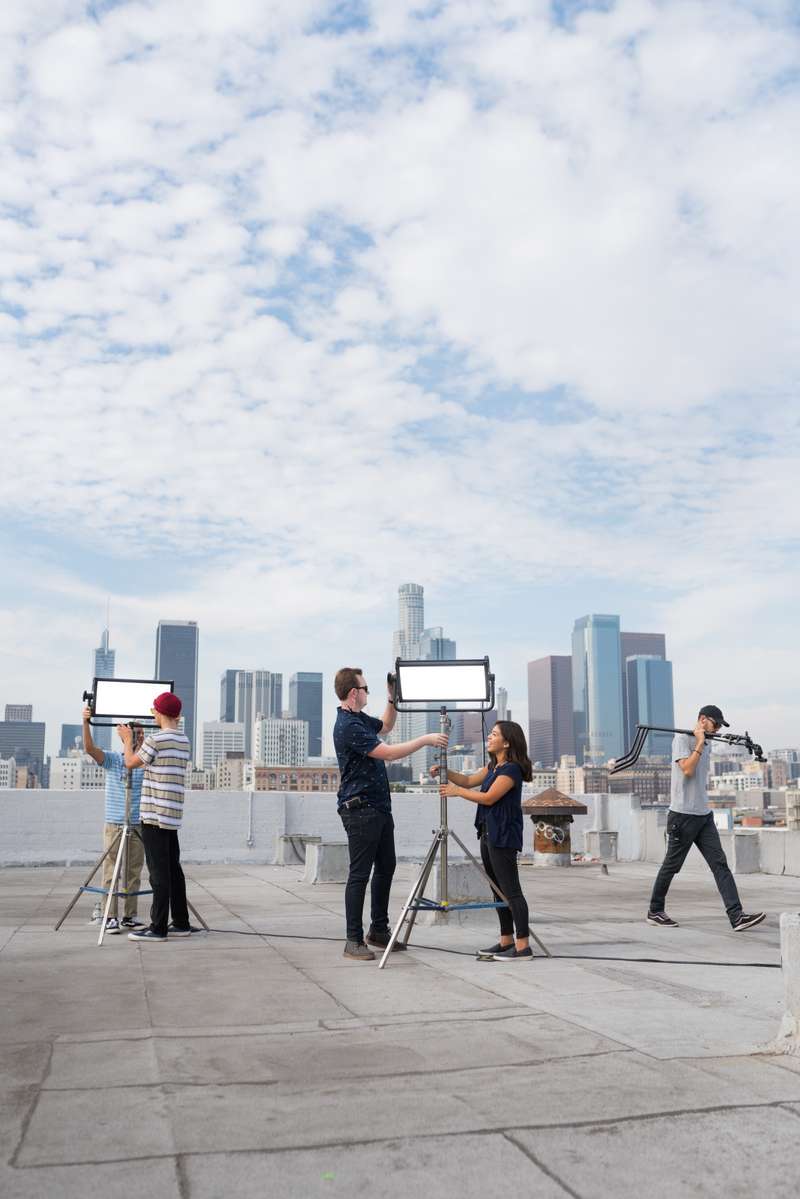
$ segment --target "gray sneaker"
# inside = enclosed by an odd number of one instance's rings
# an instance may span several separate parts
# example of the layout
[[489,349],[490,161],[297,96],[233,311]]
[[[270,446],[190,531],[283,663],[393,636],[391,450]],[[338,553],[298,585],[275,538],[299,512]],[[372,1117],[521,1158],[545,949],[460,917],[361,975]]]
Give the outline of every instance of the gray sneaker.
[[364,961],[375,960],[376,954],[363,942],[347,941],[345,945],[343,956],[357,960]]

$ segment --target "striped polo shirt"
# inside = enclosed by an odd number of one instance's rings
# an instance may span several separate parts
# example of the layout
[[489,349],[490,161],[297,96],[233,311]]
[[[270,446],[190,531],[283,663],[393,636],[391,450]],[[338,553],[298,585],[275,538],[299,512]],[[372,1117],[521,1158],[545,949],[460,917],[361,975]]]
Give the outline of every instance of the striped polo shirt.
[[[105,802],[105,823],[122,824],[125,818],[125,794],[127,774],[122,754],[105,750],[102,765],[106,773]],[[131,771],[132,786],[130,820],[134,825],[140,822],[140,802],[143,770],[136,768]]]
[[157,826],[164,829],[178,829],[181,824],[185,786],[186,772],[190,762],[190,743],[185,734],[174,729],[161,729],[147,736],[137,752],[144,765],[144,772],[140,810],[142,823]]

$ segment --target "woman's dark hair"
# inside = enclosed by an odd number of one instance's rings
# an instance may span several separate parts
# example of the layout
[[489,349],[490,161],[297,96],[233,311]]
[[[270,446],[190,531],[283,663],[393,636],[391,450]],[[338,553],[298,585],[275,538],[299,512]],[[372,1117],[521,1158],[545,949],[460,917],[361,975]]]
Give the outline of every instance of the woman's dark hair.
[[[494,727],[498,728],[508,744],[506,755],[506,761],[518,764],[521,768],[523,780],[530,781],[532,777],[532,765],[528,754],[526,738],[522,728],[518,723],[511,721],[496,721]],[[497,764],[495,754],[490,753],[489,757],[491,769],[494,769]]]

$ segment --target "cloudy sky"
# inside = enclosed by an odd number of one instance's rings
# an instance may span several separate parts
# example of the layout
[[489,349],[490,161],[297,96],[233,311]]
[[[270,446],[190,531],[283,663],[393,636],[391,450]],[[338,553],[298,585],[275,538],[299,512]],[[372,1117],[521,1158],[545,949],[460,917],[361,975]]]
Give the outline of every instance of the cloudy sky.
[[428,624],[443,624],[463,655],[489,655],[518,715],[526,708],[525,662],[567,648],[575,616],[618,611],[627,630],[667,632],[680,718],[711,700],[769,745],[800,744],[797,680],[799,243],[800,23],[792,0],[339,0],[9,0],[0,9],[0,205],[3,470],[0,474],[0,702],[33,702],[53,748],[60,722],[76,719],[110,598],[118,674],[150,676],[158,618],[196,619],[201,627],[200,719],[216,718],[219,672],[228,667],[331,671],[347,661],[379,675],[389,663],[398,583],[423,583]]

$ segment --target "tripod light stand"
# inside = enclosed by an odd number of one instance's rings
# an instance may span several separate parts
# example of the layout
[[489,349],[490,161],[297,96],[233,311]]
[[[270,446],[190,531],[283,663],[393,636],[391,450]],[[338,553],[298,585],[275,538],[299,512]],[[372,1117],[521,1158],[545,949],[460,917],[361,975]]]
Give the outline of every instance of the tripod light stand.
[[[407,946],[419,910],[447,912],[458,910],[508,906],[507,899],[489,877],[482,865],[468,849],[448,823],[447,798],[440,795],[440,820],[421,868],[379,963],[380,970],[385,967],[397,939]],[[439,707],[440,732],[448,733],[452,724],[448,712],[458,706],[458,711],[487,713],[494,706],[495,680],[489,668],[489,659],[419,661],[396,659],[393,701],[398,712],[430,712],[435,705]],[[465,856],[483,877],[496,897],[492,902],[450,902],[448,887],[448,842],[452,837]],[[424,893],[437,858],[440,864],[440,895],[438,900],[427,899]],[[442,783],[447,782],[447,747],[439,749],[439,776]],[[529,934],[546,956],[552,955],[529,927]]]
[[[152,703],[156,696],[165,691],[173,692],[175,684],[171,681],[112,679],[95,678],[92,690],[84,693],[83,698],[93,712],[88,724],[94,727],[113,727],[124,722],[134,731],[136,726],[151,730],[158,727],[151,717]],[[133,769],[125,768],[125,799],[124,820],[111,843],[97,861],[54,927],[58,931],[82,894],[88,891],[106,896],[97,945],[102,947],[113,898],[132,894],[127,889],[130,839],[134,836],[142,840],[138,827],[131,822],[133,782]],[[92,880],[104,862],[116,849],[116,857],[109,888],[92,886]],[[208,929],[206,922],[187,898],[187,906],[203,928]],[[116,891],[120,876],[126,881],[123,891]],[[150,889],[136,891],[136,896],[152,894]]]

